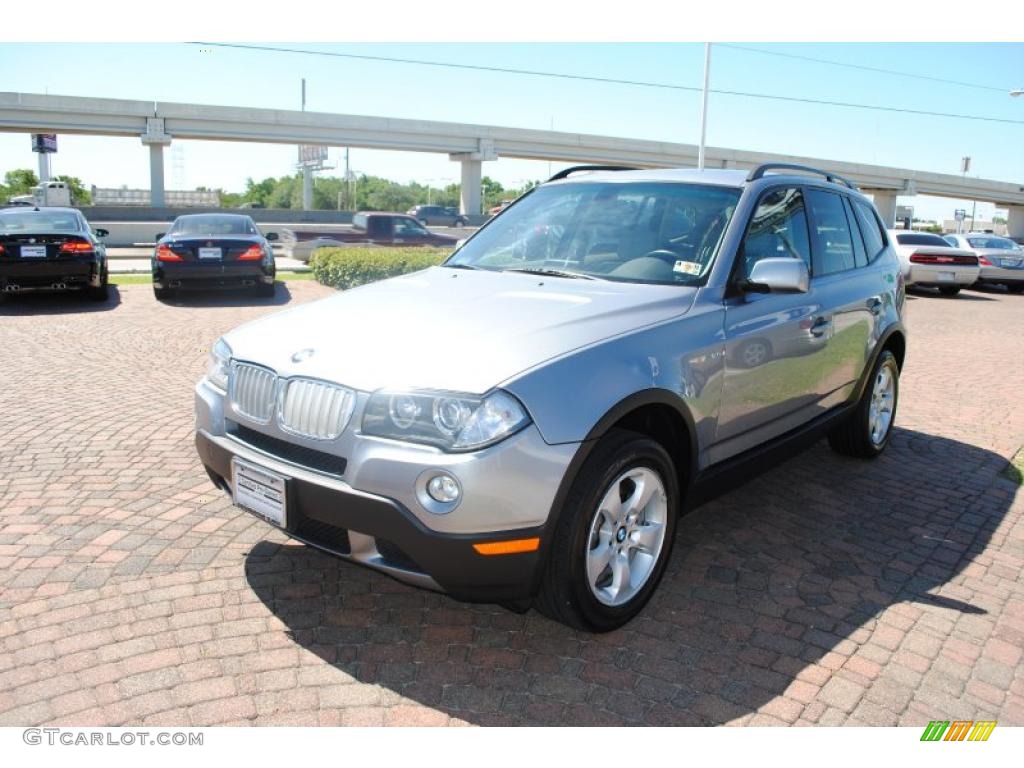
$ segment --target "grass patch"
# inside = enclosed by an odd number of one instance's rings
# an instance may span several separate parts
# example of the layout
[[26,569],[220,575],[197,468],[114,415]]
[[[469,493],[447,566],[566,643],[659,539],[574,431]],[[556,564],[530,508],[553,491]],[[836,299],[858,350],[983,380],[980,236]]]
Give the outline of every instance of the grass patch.
[[1003,477],[1018,485],[1024,485],[1024,446],[1010,459],[1007,465],[1003,470],[1001,474]]

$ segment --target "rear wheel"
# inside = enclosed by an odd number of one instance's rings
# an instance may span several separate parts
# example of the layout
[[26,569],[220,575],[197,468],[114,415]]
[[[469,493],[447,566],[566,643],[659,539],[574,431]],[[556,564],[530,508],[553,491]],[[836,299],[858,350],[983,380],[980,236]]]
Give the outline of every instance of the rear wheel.
[[654,592],[670,557],[679,505],[679,488],[673,461],[660,444],[640,434],[615,429],[599,442],[578,475],[556,525],[542,586],[534,607],[552,619],[580,629],[602,632],[620,627],[639,613]]
[[174,289],[154,287],[154,295],[157,301],[167,301],[174,297]]
[[262,283],[257,286],[256,291],[257,295],[261,297],[271,297],[275,296],[276,290],[276,283],[264,284],[266,283]]
[[958,286],[940,286],[939,291],[942,295],[947,296],[956,296],[960,292],[961,288]]
[[104,302],[108,300],[109,296],[109,278],[108,274],[105,270],[102,275],[101,285],[97,287],[91,287],[87,289],[88,295],[91,300],[98,302]]
[[828,437],[831,448],[839,453],[859,458],[875,458],[883,452],[890,439],[898,401],[899,387],[899,368],[895,357],[891,351],[885,350],[880,355],[867,386],[852,416],[845,422],[834,429]]

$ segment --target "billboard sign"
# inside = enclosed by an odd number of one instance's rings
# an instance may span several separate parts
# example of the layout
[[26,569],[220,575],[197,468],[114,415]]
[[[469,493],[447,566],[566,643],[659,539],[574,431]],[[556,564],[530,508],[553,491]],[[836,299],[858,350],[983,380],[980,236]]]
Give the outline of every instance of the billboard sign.
[[300,165],[318,166],[322,164],[327,160],[328,150],[327,146],[311,145],[298,145],[298,161]]
[[39,153],[57,153],[57,134],[32,134],[32,151]]

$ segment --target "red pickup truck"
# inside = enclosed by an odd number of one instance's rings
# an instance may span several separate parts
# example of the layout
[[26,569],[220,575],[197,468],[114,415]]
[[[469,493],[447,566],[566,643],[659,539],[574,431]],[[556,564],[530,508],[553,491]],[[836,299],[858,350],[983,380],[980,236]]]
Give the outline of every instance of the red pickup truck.
[[306,262],[317,248],[361,244],[408,247],[415,246],[454,247],[458,241],[457,237],[431,232],[413,217],[405,214],[381,212],[361,212],[354,215],[351,228],[328,232],[280,230],[280,245],[291,252],[292,257]]

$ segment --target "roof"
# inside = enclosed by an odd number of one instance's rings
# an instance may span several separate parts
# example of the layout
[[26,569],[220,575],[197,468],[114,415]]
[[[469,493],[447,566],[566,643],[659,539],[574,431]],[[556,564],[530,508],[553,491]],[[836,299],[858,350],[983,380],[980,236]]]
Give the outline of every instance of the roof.
[[662,181],[686,182],[735,187],[740,187],[746,184],[747,171],[730,169],[708,169],[702,170],[681,168],[679,169],[645,169],[622,171],[583,171],[553,183],[563,183],[583,181],[616,182]]
[[80,213],[76,208],[69,207],[47,206],[40,206],[42,207],[18,205],[19,206],[12,206],[0,209],[0,214],[7,212],[14,212],[21,213],[42,212]]
[[[751,171],[739,169],[710,169],[678,168],[674,169],[645,169],[618,171],[581,171],[551,184],[585,181],[602,182],[644,182],[648,181],[704,184],[735,188],[741,188],[758,181],[750,182],[747,179]],[[851,189],[840,183],[828,181],[823,177],[797,171],[787,171],[770,169],[759,181],[776,181],[783,180],[819,186],[839,187],[846,191],[861,194],[859,189]]]

